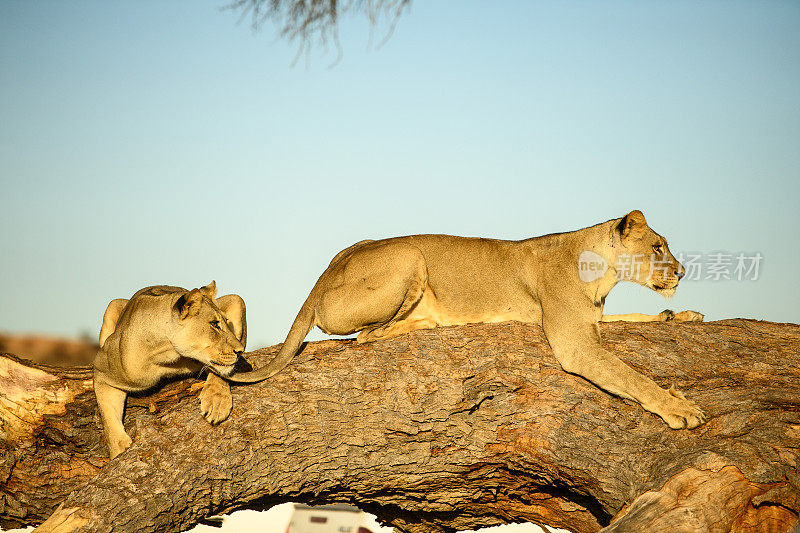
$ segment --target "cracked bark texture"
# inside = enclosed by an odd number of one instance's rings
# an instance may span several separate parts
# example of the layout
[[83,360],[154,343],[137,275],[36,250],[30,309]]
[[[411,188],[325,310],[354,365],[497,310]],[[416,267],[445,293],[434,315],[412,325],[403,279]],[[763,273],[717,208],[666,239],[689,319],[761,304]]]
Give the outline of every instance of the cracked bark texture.
[[[540,327],[522,323],[480,324],[417,331],[385,341],[359,345],[350,340],[309,343],[285,371],[261,384],[232,387],[234,404],[230,419],[213,428],[199,414],[200,380],[184,380],[147,395],[129,399],[125,425],[135,444],[112,462],[107,459],[88,371],[36,367],[12,357],[0,358],[0,496],[0,526],[9,527],[46,522],[36,531],[185,531],[206,516],[244,508],[264,509],[281,502],[352,503],[405,533],[448,532],[510,522],[535,522],[582,532],[610,531],[687,532],[789,532],[797,524],[800,507],[799,443],[800,422],[800,326],[743,320],[706,323],[601,324],[605,346],[664,387],[674,384],[710,414],[710,421],[699,429],[674,431],[635,403],[610,396],[558,367]],[[258,367],[278,351],[275,346],[246,355]]]

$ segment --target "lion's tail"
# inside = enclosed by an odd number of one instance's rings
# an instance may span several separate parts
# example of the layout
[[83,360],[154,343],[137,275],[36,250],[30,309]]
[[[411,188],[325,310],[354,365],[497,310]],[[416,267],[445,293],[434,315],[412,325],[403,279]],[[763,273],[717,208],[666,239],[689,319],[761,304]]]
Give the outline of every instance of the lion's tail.
[[311,295],[303,305],[294,321],[286,338],[277,355],[265,366],[252,371],[225,377],[228,381],[236,383],[252,383],[264,380],[276,374],[285,368],[297,353],[305,338],[315,324],[315,311],[311,302]]

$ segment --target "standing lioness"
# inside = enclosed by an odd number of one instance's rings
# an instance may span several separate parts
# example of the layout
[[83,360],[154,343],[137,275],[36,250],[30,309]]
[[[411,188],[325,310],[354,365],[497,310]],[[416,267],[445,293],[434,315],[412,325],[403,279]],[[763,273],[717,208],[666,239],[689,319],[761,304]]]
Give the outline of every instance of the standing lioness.
[[[509,241],[441,235],[418,235],[357,243],[337,254],[323,273],[300,310],[278,355],[267,365],[257,371],[230,376],[233,382],[254,382],[270,377],[285,367],[298,350],[309,331],[315,325],[327,333],[343,335],[359,332],[358,342],[382,339],[422,328],[479,322],[520,321],[541,324],[557,359],[565,371],[579,375],[612,394],[639,402],[645,409],[658,415],[672,428],[694,428],[705,421],[704,413],[675,389],[665,390],[631,368],[601,346],[599,329],[605,298],[622,276],[670,297],[685,271],[669,251],[666,240],[649,228],[641,211],[633,211],[626,216],[572,232],[542,236],[521,241]],[[608,268],[593,279],[582,281],[578,261],[587,252]],[[616,267],[627,259],[631,270],[619,273]],[[690,312],[689,319],[703,317]]]

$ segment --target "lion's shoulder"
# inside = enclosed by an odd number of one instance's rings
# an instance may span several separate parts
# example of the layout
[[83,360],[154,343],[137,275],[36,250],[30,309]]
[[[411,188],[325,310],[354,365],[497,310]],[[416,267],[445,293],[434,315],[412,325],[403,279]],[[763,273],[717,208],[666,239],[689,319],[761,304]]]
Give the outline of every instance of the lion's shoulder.
[[133,299],[139,296],[162,296],[188,292],[187,289],[179,287],[163,285],[156,285],[143,288],[137,291],[130,299]]

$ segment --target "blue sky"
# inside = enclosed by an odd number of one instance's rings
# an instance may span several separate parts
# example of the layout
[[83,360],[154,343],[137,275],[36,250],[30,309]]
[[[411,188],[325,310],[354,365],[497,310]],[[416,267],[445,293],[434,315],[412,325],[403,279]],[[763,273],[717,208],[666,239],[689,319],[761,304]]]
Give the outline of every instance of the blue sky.
[[685,281],[670,303],[641,287],[621,283],[608,298],[606,312],[657,312],[666,307],[704,311],[709,319],[745,317],[798,323],[800,152],[800,4],[794,1],[414,2],[384,47],[368,47],[370,30],[363,18],[345,18],[340,32],[343,56],[333,67],[338,51],[317,48],[292,67],[297,46],[279,40],[270,24],[256,34],[221,2],[5,1],[0,4],[0,269],[0,330],[68,335],[97,331],[107,302],[158,282],[194,287],[216,279],[221,292],[239,292],[247,302],[251,347],[280,342],[313,283],[335,253],[357,240],[415,233],[445,233],[515,239],[584,227],[641,209],[675,251],[763,254],[758,281]]

